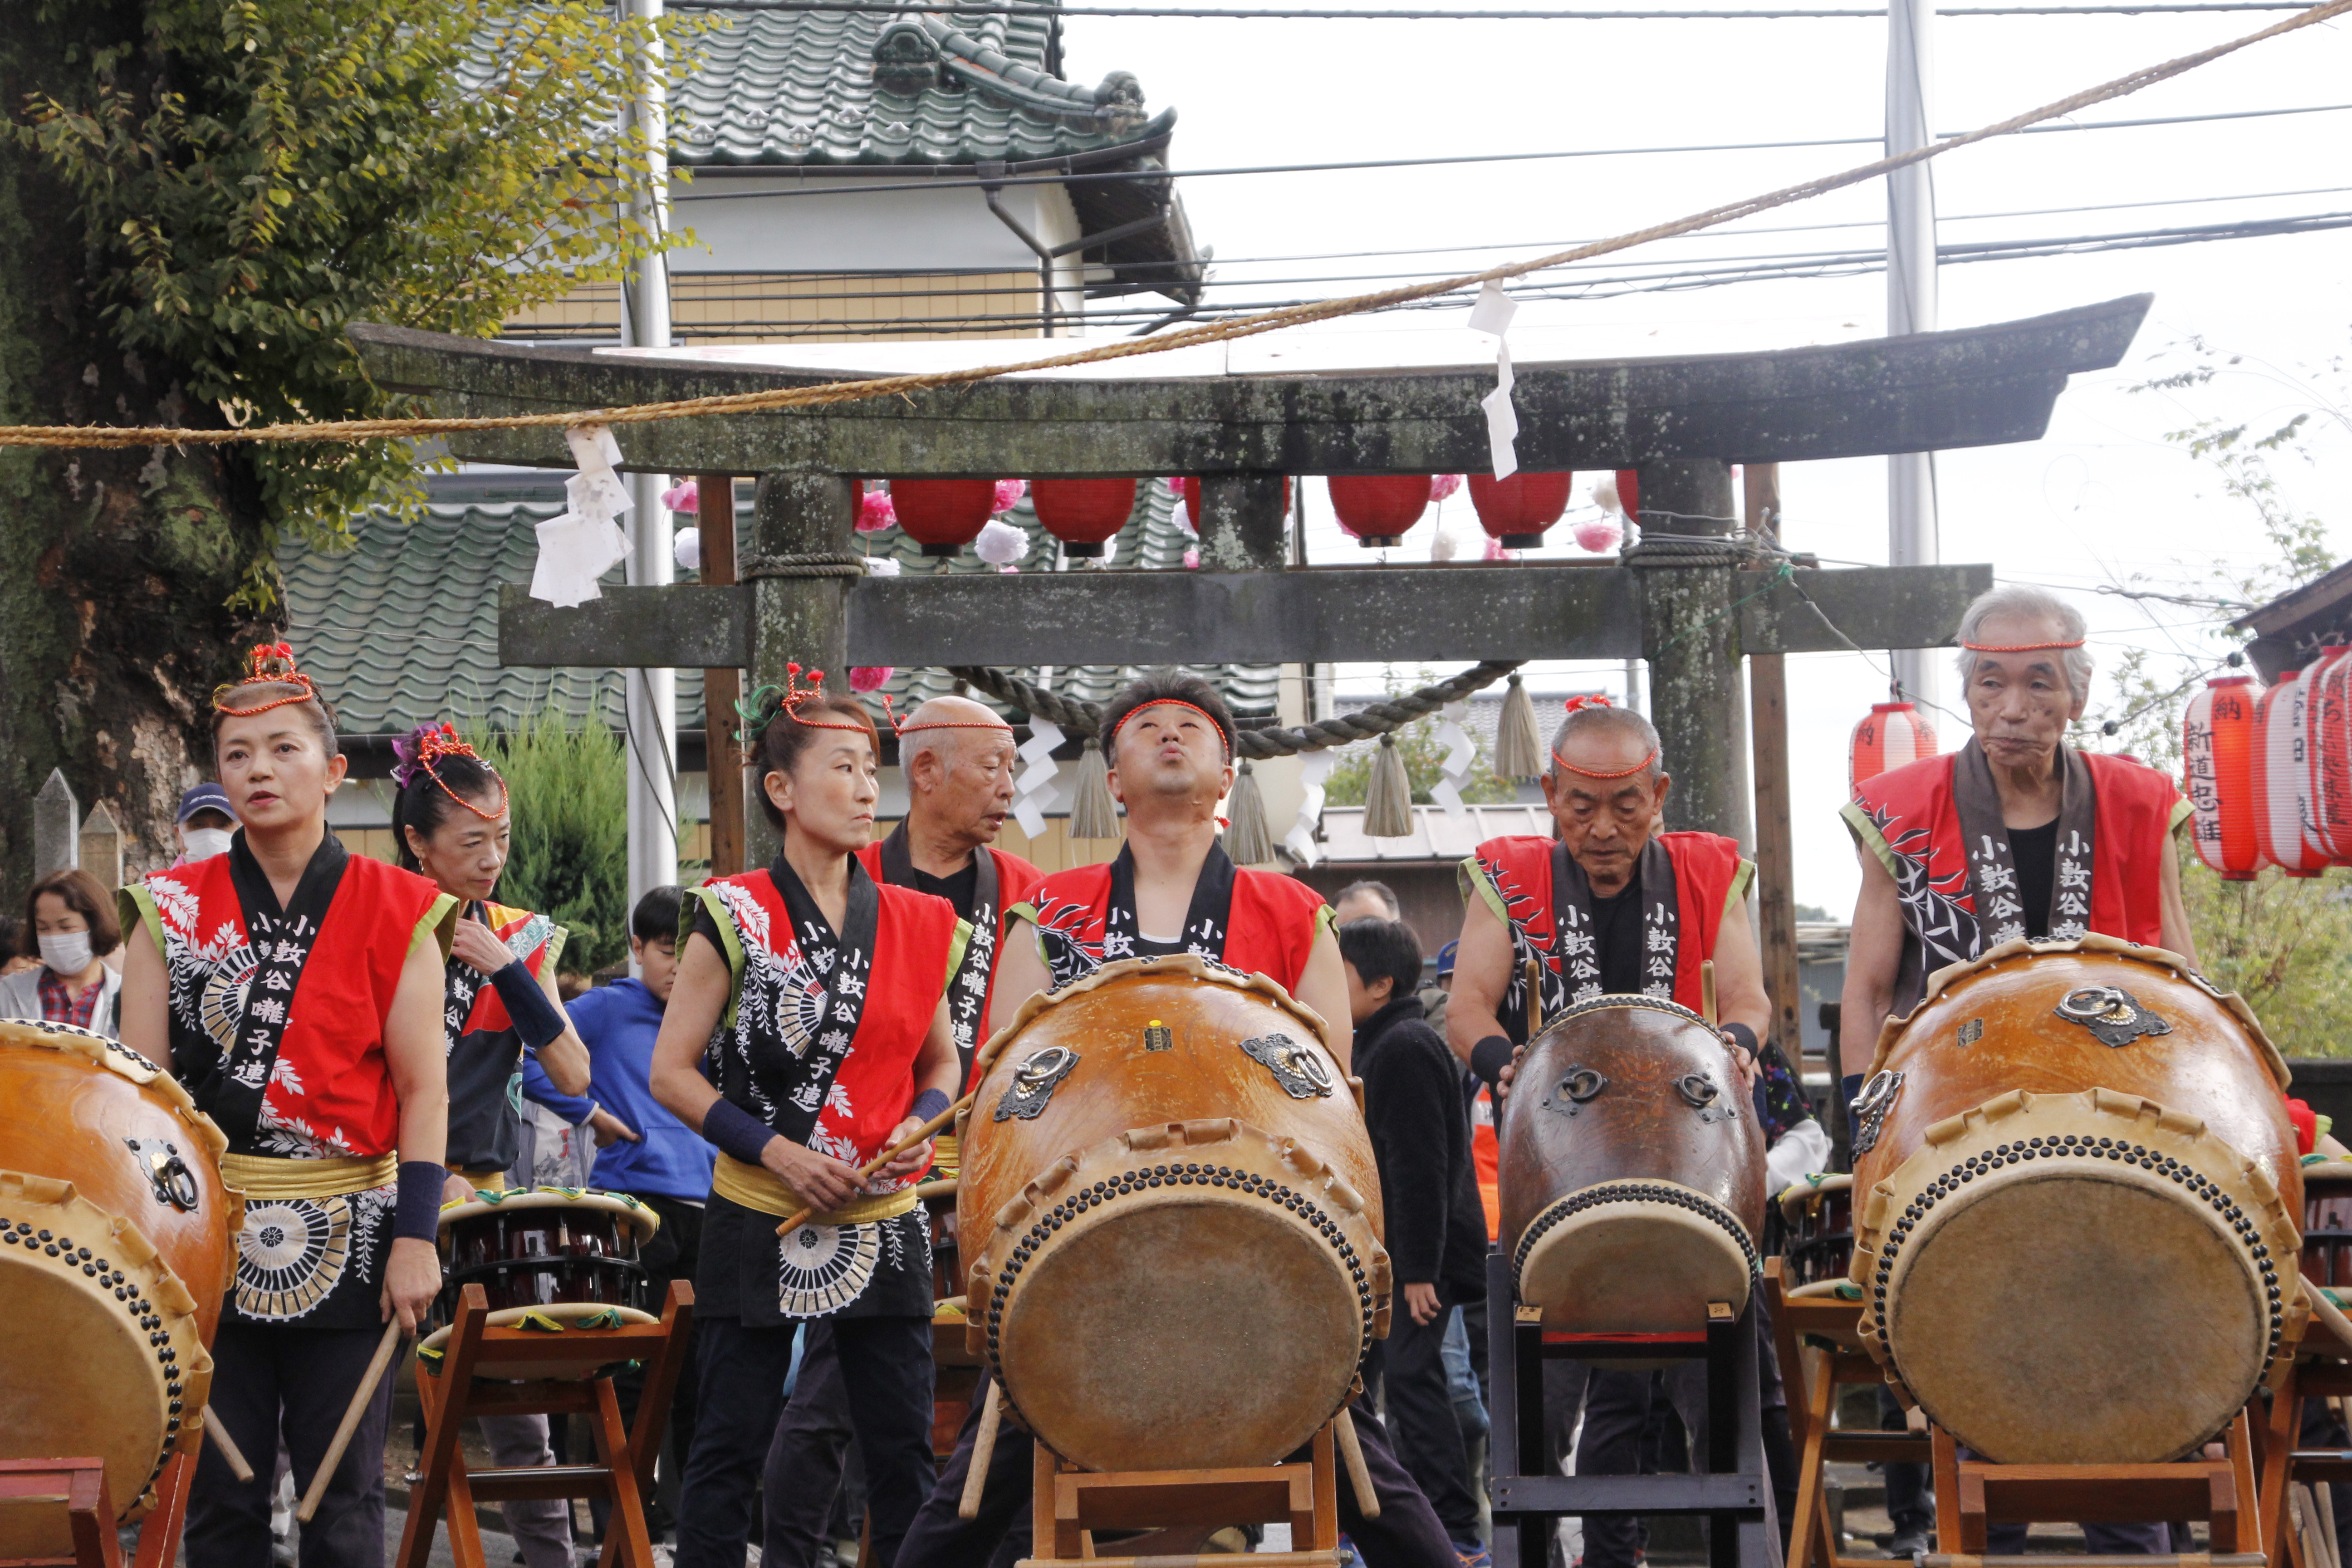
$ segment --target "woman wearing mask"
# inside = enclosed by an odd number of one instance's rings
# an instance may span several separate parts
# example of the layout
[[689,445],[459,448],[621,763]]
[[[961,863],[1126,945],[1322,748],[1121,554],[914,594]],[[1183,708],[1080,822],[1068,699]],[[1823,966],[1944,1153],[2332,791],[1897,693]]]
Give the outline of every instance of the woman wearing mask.
[[28,897],[22,951],[26,957],[37,959],[39,964],[0,977],[0,1016],[43,1020],[90,1029],[110,1037],[118,1037],[120,975],[101,960],[120,947],[121,932],[109,894],[90,873],[78,868],[57,871],[35,884]]
[[[255,648],[247,678],[215,692],[212,728],[218,773],[241,825],[228,853],[152,876],[124,890],[123,1044],[173,1073],[229,1140],[221,1174],[247,1198],[234,1274],[214,1344],[215,1377],[207,1416],[258,1460],[286,1442],[298,1489],[307,1491],[389,1321],[410,1333],[441,1286],[436,1243],[448,1138],[442,991],[454,900],[424,878],[347,851],[327,826],[327,803],[347,771],[326,705],[282,644]],[[392,1384],[382,1380],[299,1543],[302,1568],[381,1568],[385,1554],[383,1448]],[[242,1483],[207,1444],[193,1485],[184,1550],[191,1568],[248,1568],[271,1561],[269,1468]]]
[[[471,1200],[477,1190],[500,1190],[520,1150],[520,1120],[509,1091],[525,1054],[534,1057],[560,1089],[577,1096],[589,1089],[589,1058],[556,996],[556,961],[568,933],[541,914],[490,902],[508,858],[511,822],[505,781],[446,724],[427,724],[398,742],[394,825],[400,865],[421,874],[458,902],[458,918],[445,970],[444,1010],[449,1105],[445,1202]],[[565,1500],[507,1500],[501,1509],[527,1568],[572,1568],[571,1504]],[[553,1465],[546,1415],[506,1415],[479,1418],[494,1463],[504,1469]]]

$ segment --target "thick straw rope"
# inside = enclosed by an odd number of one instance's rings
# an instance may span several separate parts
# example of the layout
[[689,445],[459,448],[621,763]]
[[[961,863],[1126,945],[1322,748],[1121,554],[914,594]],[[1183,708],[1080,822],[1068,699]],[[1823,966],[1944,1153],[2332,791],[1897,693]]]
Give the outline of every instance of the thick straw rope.
[[2134,72],[1969,132],[1850,169],[1608,239],[1447,279],[1296,306],[1139,339],[1126,339],[1065,354],[1013,363],[588,410],[480,417],[392,418],[282,424],[238,428],[0,426],[0,446],[88,448],[247,442],[325,442],[432,437],[487,429],[635,424],[715,414],[739,414],[859,401],[981,382],[1020,372],[1094,363],[1255,335],[1283,328],[1375,310],[1617,252],[1731,222],[1853,185],[1969,145],[2137,92],[2252,46],[2352,12],[2352,0],[2329,0],[2252,34]]

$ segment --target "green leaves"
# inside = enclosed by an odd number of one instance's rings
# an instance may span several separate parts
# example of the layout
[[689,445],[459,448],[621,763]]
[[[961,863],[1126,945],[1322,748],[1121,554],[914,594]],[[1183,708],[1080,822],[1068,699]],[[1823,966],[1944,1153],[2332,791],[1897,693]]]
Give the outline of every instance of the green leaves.
[[[143,49],[99,53],[76,79],[45,83],[7,132],[35,149],[76,195],[105,321],[123,348],[167,359],[192,396],[249,420],[368,417],[408,411],[366,381],[342,331],[354,320],[478,336],[587,282],[617,279],[639,255],[694,242],[690,231],[661,236],[641,218],[652,149],[627,112],[633,84],[648,72],[669,84],[692,66],[682,47],[700,25],[623,22],[597,5],[557,0],[149,0]],[[362,508],[421,500],[406,444],[278,447],[245,451],[270,523],[331,541]]]

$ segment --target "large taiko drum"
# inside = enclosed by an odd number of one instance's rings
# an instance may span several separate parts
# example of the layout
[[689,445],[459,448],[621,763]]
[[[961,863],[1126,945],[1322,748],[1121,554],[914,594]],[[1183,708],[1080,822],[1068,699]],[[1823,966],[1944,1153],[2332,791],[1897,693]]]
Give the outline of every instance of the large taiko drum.
[[999,1380],[1012,1414],[1058,1455],[1090,1469],[1209,1468],[1271,1464],[1304,1443],[1346,1403],[1369,1342],[1385,1332],[1391,1285],[1373,1154],[1351,1087],[1324,1045],[1321,1021],[1271,981],[1188,956],[1119,961],[1024,1007],[982,1082],[961,1131],[960,1230],[968,1257],[969,1342]]
[[1766,1196],[1763,1142],[1723,1040],[1698,1015],[1670,1002],[1642,995],[1603,995],[1570,1006],[1531,1041],[1514,1075],[1499,1126],[1502,1242],[1509,1249],[1518,1303],[1540,1309],[1548,1330],[1593,1333],[1685,1332],[1706,1328],[1711,1301],[1744,1309],[1755,1279]]
[[[121,1521],[139,1520],[156,1503],[152,1486],[173,1454],[194,1445],[212,1376],[209,1347],[234,1264],[233,1238],[243,1208],[217,1174],[225,1139],[172,1077],[99,1034],[56,1024],[0,1020],[0,1458],[100,1458]],[[0,1510],[0,1559],[73,1556],[61,1510]]]
[[1936,1422],[1989,1458],[2013,1463],[2158,1462],[2189,1452],[2223,1428],[2300,1336],[2304,1314],[2295,1280],[2301,1197],[2294,1132],[2283,1103],[2285,1067],[2242,1002],[2214,990],[2173,954],[2095,936],[2063,943],[2011,942],[1935,975],[1918,1009],[1886,1026],[1852,1120],[1859,1220],[1852,1279],[1864,1290],[1864,1340]]

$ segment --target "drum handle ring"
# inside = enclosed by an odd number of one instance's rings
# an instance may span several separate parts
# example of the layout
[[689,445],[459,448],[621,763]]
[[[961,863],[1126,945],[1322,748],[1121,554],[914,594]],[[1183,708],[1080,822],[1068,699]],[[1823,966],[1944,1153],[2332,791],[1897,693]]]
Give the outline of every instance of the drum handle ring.
[[2069,993],[2059,1003],[2058,1010],[2062,1016],[2077,1020],[2089,1020],[2121,1015],[2116,1021],[2127,1020],[2133,1014],[2132,1005],[2122,989],[2110,985],[2084,986]]

